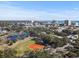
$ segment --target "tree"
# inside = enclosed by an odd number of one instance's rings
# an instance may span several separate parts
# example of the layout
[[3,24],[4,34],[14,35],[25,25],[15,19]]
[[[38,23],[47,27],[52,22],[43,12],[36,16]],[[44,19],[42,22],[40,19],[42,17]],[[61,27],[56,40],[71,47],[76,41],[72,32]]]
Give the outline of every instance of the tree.
[[62,47],[62,46],[67,44],[68,43],[68,39],[66,37],[62,38],[57,37],[50,35],[41,35],[41,37],[45,44],[46,44],[56,47]]
[[54,31],[54,34],[60,36],[67,36],[67,33],[61,32]]
[[70,51],[68,54],[64,55],[64,57],[71,58],[76,58],[77,56],[77,54],[73,52]]
[[39,50],[37,51],[26,52],[22,57],[25,58],[23,57],[28,58],[63,58],[64,57],[63,53],[58,53],[60,52],[54,53],[51,54],[49,51],[50,50]]
[[12,58],[16,57],[16,51],[13,49],[7,47],[2,50],[0,50],[0,57],[3,58]]
[[27,53],[23,56],[22,57],[35,58],[52,58],[52,54],[51,56],[49,52],[44,50],[43,51],[39,50],[41,51],[32,51],[28,53]]

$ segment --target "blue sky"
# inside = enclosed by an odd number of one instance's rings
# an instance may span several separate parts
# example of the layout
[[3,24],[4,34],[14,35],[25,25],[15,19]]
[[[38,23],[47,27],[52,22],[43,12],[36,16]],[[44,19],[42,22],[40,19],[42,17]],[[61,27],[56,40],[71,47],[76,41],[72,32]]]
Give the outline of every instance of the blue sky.
[[48,1],[50,2],[46,1],[12,1],[14,2],[10,1],[0,1],[0,20],[23,20],[21,19],[26,20],[63,20],[68,19],[75,20],[79,20],[79,2],[77,1],[73,2],[75,1],[67,1],[69,2],[65,1],[61,2],[63,1]]

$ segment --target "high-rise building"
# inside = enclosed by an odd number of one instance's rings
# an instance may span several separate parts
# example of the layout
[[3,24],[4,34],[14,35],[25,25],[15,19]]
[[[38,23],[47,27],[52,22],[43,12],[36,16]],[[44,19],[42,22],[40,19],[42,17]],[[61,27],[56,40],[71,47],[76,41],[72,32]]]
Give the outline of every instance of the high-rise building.
[[71,25],[71,20],[69,18],[68,25]]
[[79,26],[78,21],[77,23],[76,21],[75,26]]
[[64,23],[64,25],[68,26],[72,24],[71,20],[65,20]]
[[64,25],[68,26],[68,20],[65,20],[64,23]]

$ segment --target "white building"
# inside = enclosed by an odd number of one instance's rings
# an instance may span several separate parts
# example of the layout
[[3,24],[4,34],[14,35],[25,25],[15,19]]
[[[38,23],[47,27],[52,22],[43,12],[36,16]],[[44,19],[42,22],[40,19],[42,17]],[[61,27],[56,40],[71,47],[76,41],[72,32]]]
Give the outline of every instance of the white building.
[[73,40],[78,39],[78,35],[71,35],[67,36],[68,38]]
[[71,19],[69,19],[68,24],[69,25],[71,25],[72,24]]
[[58,27],[57,31],[59,32],[63,32],[61,31],[67,28],[64,27]]
[[72,24],[71,19],[67,19],[69,20],[65,20],[64,23],[64,24],[68,26]]
[[78,21],[77,23],[76,21],[75,26],[79,26]]

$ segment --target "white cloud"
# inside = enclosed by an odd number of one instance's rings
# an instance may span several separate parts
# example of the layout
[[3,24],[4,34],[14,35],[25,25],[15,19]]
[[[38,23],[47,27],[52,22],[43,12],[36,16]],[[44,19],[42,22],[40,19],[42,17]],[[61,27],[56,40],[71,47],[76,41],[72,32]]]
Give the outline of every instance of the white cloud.
[[70,18],[73,20],[73,19],[78,20],[79,18],[79,10],[78,9],[76,10],[77,9],[71,10],[52,10],[52,12],[49,12],[45,10],[39,11],[40,10],[36,10],[22,9],[15,6],[13,6],[9,3],[7,1],[7,6],[6,3],[0,4],[0,20],[23,20],[21,19],[26,20],[31,20],[29,19],[36,20],[61,20],[65,19],[63,20]]

